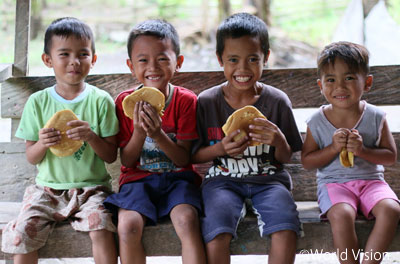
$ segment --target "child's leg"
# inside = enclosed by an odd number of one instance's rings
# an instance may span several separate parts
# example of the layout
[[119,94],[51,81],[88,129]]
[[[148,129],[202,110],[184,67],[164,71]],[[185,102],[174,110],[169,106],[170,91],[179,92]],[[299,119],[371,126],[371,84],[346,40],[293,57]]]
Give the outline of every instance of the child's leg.
[[96,264],[117,264],[118,257],[115,242],[114,235],[112,232],[102,229],[104,230],[91,231],[89,233],[92,243],[92,249],[94,260]]
[[294,231],[288,230],[282,230],[271,234],[271,247],[268,262],[270,264],[290,263],[294,263],[296,252],[296,247],[297,235]]
[[364,251],[365,253],[363,260],[363,264],[370,263],[380,263],[382,260],[384,255],[383,254],[388,248],[394,236],[399,222],[400,214],[400,206],[398,202],[392,199],[384,199],[379,202],[373,207],[372,212],[376,219],[375,224],[371,233],[369,237]]
[[177,234],[181,242],[182,246],[182,259],[183,263],[206,263],[205,253],[204,248],[203,242],[200,230],[199,217],[196,208],[188,204],[179,204],[173,208],[170,214],[171,219]]
[[206,244],[207,258],[207,263],[210,264],[229,264],[230,262],[230,243],[232,239],[232,235],[228,233],[223,233],[218,235],[212,240]]
[[207,262],[209,264],[226,264],[230,263],[230,242],[236,234],[236,229],[240,220],[246,213],[244,198],[247,189],[245,184],[234,182],[229,179],[215,179],[204,185],[202,189],[202,194],[204,206],[204,217],[201,218],[201,222],[203,237],[206,244]]
[[353,257],[355,256],[359,250],[358,245],[358,241],[355,229],[356,210],[350,205],[346,203],[339,203],[332,206],[327,213],[328,218],[330,223],[333,237],[333,243],[335,248],[337,248],[338,256],[340,263],[358,263],[360,262]]
[[26,254],[20,254],[14,255],[14,263],[17,264],[34,264],[38,263],[38,251],[34,251]]
[[118,214],[118,226],[119,244],[120,258],[122,264],[127,263],[146,263],[146,257],[143,245],[141,241],[146,219],[143,215],[135,211],[127,210],[120,208]]

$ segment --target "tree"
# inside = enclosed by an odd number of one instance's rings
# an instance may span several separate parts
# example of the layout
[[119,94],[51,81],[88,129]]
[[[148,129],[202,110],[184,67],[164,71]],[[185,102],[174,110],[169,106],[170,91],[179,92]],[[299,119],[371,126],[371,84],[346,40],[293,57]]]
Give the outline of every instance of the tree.
[[221,21],[225,19],[226,18],[231,15],[231,9],[230,0],[218,0],[218,7],[219,21]]

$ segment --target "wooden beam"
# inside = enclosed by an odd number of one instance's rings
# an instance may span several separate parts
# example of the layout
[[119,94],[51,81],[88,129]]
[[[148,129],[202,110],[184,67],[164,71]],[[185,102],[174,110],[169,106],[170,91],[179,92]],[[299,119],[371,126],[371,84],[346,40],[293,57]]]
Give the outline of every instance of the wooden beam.
[[16,16],[15,39],[14,59],[13,76],[19,77],[28,75],[28,52],[30,32],[30,23],[31,1],[29,0],[17,0],[16,5]]
[[12,76],[12,64],[8,64],[2,63],[0,65],[0,83],[4,81]]

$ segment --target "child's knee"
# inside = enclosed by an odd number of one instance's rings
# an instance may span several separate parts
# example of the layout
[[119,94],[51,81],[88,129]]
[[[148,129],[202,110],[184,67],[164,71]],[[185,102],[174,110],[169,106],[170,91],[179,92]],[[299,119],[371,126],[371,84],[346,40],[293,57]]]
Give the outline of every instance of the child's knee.
[[376,218],[378,219],[383,217],[387,218],[391,218],[399,220],[400,218],[400,205],[397,201],[390,199],[384,199],[377,203],[373,209],[373,213]]
[[141,238],[143,230],[145,223],[145,219],[140,213],[132,211],[125,214],[119,214],[118,223],[118,233],[119,237],[123,240],[129,236],[130,237],[136,237]]
[[101,230],[91,231],[90,230],[89,235],[92,241],[92,243],[103,241],[112,240],[114,239],[113,234],[112,232],[104,229]]
[[171,213],[171,218],[173,222],[175,228],[178,229],[182,230],[186,232],[192,232],[193,230],[197,230],[199,227],[199,220],[197,210],[192,206],[188,205],[184,205],[179,208],[175,207]]
[[289,230],[282,230],[271,234],[271,239],[273,240],[280,241],[284,241],[288,242],[293,241],[291,242],[296,242],[297,238],[297,235],[295,231]]
[[330,222],[333,223],[337,223],[350,222],[355,221],[356,215],[357,215],[356,210],[350,205],[345,203],[341,203],[335,205],[328,211],[327,216]]
[[228,233],[222,233],[220,234],[219,234],[213,239],[207,243],[207,247],[208,249],[213,248],[215,248],[228,245],[229,246],[232,239],[232,234]]

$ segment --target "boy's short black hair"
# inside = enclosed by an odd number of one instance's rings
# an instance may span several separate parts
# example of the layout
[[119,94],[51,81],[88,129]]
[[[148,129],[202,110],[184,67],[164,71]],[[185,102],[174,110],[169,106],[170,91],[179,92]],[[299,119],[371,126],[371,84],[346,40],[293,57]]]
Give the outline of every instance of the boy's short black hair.
[[319,55],[317,61],[317,65],[318,75],[320,78],[325,69],[330,65],[334,65],[336,59],[340,59],[344,61],[348,66],[351,72],[358,73],[369,74],[369,53],[367,49],[363,46],[359,44],[354,43],[345,41],[340,41],[338,42],[334,42],[324,47],[324,48]]
[[238,13],[231,16],[226,19],[219,25],[216,38],[217,38],[216,53],[221,59],[224,49],[225,39],[230,38],[239,38],[245,36],[258,37],[261,45],[261,49],[266,57],[270,47],[269,43],[269,39],[268,30],[266,25],[264,21],[257,17],[253,15],[246,13]]
[[91,41],[91,45],[92,53],[95,54],[95,46],[94,39],[92,31],[88,25],[80,20],[76,18],[70,17],[64,17],[55,20],[49,25],[45,33],[44,44],[44,53],[49,55],[51,47],[52,41],[52,36],[58,36],[66,38],[73,35],[78,39],[86,39]]
[[177,57],[180,55],[180,48],[179,37],[177,32],[173,25],[168,22],[164,20],[156,19],[147,20],[142,22],[138,24],[131,30],[128,38],[127,47],[128,55],[131,60],[131,53],[134,42],[139,36],[152,36],[157,37],[161,39],[170,39],[173,46],[174,51]]

